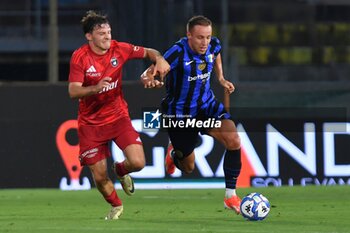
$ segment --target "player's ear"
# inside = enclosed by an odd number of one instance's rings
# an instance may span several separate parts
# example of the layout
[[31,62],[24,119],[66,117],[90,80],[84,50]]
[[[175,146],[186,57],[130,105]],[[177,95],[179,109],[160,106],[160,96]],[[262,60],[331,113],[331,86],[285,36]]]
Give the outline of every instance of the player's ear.
[[92,39],[92,34],[90,33],[86,33],[85,36],[88,41],[91,41]]
[[191,34],[188,30],[186,34],[189,39],[191,36]]

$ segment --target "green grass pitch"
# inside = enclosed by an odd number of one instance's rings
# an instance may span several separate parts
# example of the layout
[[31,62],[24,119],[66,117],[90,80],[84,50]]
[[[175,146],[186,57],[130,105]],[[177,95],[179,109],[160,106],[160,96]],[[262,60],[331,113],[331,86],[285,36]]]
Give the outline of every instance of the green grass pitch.
[[239,189],[238,194],[242,197],[246,194],[255,191],[262,193],[269,199],[272,206],[269,216],[264,221],[256,222],[245,221],[241,216],[235,215],[233,211],[223,209],[223,201],[224,189],[200,190],[137,190],[134,196],[130,197],[125,195],[122,191],[117,191],[124,202],[124,213],[120,219],[115,221],[105,221],[104,217],[110,208],[104,201],[96,189],[85,191],[61,191],[53,189],[24,189],[0,190],[0,233],[17,232],[56,233],[69,232],[74,233],[105,232],[138,232],[142,233],[169,232],[207,232],[270,233],[277,232],[304,233],[318,232],[331,233],[350,232],[350,186],[309,186],[305,187],[283,187],[277,188],[273,187],[252,189]]

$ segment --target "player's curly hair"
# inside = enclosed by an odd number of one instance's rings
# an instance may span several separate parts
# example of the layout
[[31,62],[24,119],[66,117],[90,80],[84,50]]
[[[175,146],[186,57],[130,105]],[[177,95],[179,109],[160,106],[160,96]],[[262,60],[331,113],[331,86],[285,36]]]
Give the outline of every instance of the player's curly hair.
[[99,26],[103,24],[109,24],[109,22],[107,16],[100,13],[98,13],[92,10],[88,10],[90,11],[87,11],[85,16],[82,18],[81,22],[84,34],[88,33],[92,33],[93,29],[97,26]]
[[186,28],[188,32],[192,30],[194,26],[198,25],[205,26],[211,26],[212,24],[211,20],[206,17],[201,15],[196,15],[198,16],[192,16],[194,17],[190,18],[186,26]]

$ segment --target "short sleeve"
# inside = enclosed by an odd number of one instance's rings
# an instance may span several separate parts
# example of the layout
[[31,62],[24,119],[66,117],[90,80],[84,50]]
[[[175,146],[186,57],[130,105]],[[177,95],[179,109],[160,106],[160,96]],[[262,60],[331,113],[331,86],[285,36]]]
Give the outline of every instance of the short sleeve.
[[118,46],[120,49],[120,51],[125,59],[125,60],[134,59],[140,59],[144,58],[144,47],[135,45],[128,43],[122,42],[118,42]]
[[81,65],[81,63],[77,57],[75,53],[73,53],[70,63],[70,68],[68,81],[71,82],[79,82],[83,83],[84,82],[84,78],[85,74],[84,75],[84,70]]
[[212,37],[211,44],[212,47],[214,51],[213,52],[215,56],[216,56],[220,53],[222,48],[221,45],[220,40],[216,37]]
[[179,61],[180,55],[183,51],[183,50],[179,45],[175,44],[164,53],[164,57],[167,62],[168,62],[171,67],[171,69],[173,69],[178,65]]

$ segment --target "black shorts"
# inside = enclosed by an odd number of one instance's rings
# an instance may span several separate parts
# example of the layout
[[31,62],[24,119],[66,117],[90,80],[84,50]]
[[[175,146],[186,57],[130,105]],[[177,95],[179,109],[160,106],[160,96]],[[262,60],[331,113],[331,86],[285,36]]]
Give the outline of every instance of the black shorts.
[[[182,157],[186,157],[191,154],[196,147],[199,140],[199,133],[203,134],[207,134],[208,129],[200,128],[168,128],[168,133],[171,143],[173,144],[174,150],[182,153]],[[210,102],[204,103],[197,113],[196,119],[205,120],[210,118],[213,119],[217,119],[221,120],[226,119],[232,119],[230,114],[226,111],[223,104],[214,98]]]
[[198,129],[171,128],[169,129],[168,130],[168,134],[171,142],[177,155],[181,154],[180,155],[180,157],[178,156],[179,159],[189,156],[194,150],[198,141],[199,141],[199,134],[200,130]]

